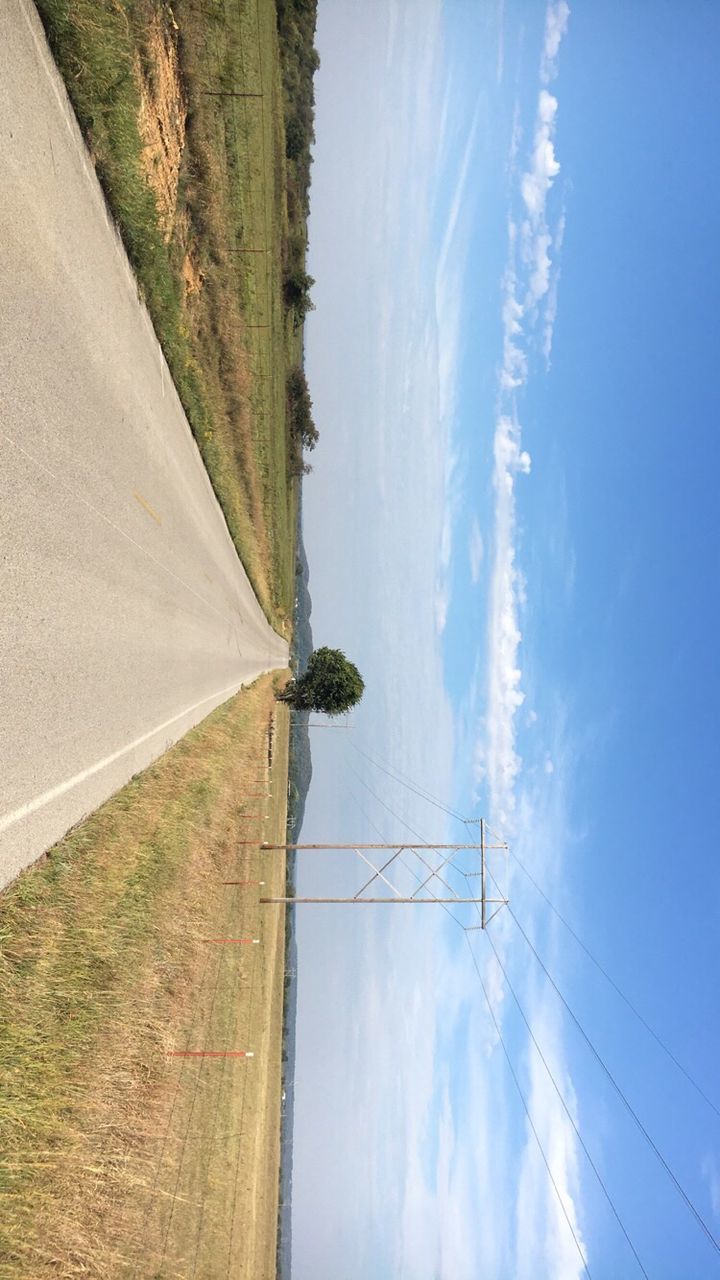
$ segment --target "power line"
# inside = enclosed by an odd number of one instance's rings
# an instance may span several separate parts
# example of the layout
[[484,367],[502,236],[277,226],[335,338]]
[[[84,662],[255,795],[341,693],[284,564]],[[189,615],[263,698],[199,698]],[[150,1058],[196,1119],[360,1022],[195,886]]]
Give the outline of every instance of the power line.
[[[453,920],[462,927],[471,957],[497,1034],[514,1083],[519,1096],[529,1125],[532,1131],[561,1210],[571,1233],[583,1267],[588,1280],[593,1280],[582,1248],[555,1179],[521,1087],[496,1017],[474,952],[467,932],[452,911],[444,907]],[[570,1114],[538,1045],[526,1021],[530,1033],[556,1089],[591,1165],[594,1170],[619,1223],[637,1260],[643,1275],[648,1280],[647,1274],[625,1229],[614,1205]],[[350,764],[345,762],[368,792],[399,821],[419,839],[424,840],[423,836],[397,815],[367,784]],[[364,814],[377,834],[383,834],[366,814]],[[349,793],[363,814],[365,811],[351,791]],[[366,754],[356,747],[361,755]],[[376,763],[367,756],[371,763]],[[513,990],[513,997],[518,1001]],[[438,803],[438,807],[445,808]]]
[[[346,763],[348,768],[363,786],[374,798],[383,807],[399,822],[418,839],[424,842],[424,838],[391,808],[364,780],[348,761]],[[439,873],[418,851],[414,850],[416,855],[432,874],[438,878],[453,895],[457,897],[457,893],[452,887]],[[462,922],[451,913],[458,924],[462,927]]]
[[[653,1139],[558,987],[513,911],[509,908],[513,920],[579,1031],[641,1133],[670,1178],[676,1190],[716,1251],[720,1253],[720,1244]],[[630,1000],[554,905],[518,857],[512,853],[518,865],[587,956],[677,1068],[718,1116],[720,1111]],[[647,1278],[647,1273],[560,1091],[526,1017],[490,936],[489,942],[535,1047],[540,1056],[579,1141],[643,1275]],[[567,1215],[532,1121],[485,988],[476,958],[466,934],[472,957],[490,1012],[524,1108],[587,1273],[587,1265],[572,1225]],[[352,742],[355,750],[389,778],[450,816],[465,823],[470,821],[429,793],[407,781],[397,772],[381,764]],[[388,810],[392,811],[356,773],[361,782]],[[407,829],[418,835],[407,823],[399,819]],[[493,883],[498,884],[490,872]]]
[[[387,835],[372,821],[367,812],[353,792],[348,787],[348,793],[360,812],[365,818],[369,825],[380,837],[382,841],[387,841]],[[425,883],[417,873],[404,858],[400,857],[399,860],[403,866],[414,879],[421,885]],[[462,922],[445,903],[439,902],[438,905],[462,928]]]
[[[590,950],[533,876],[513,849],[508,849],[511,856],[551,910],[597,969],[663,1052],[720,1120],[720,1110],[685,1066],[680,1061],[670,1048]],[[466,824],[471,823],[472,819],[464,818],[454,810],[422,788],[404,779],[400,771],[388,769],[352,742],[355,749],[389,777],[441,810]],[[488,828],[489,834],[495,834]]]
[[470,942],[469,934],[465,933],[465,937],[482,990],[511,1075],[522,1104],[527,1120],[535,1139],[561,1210],[572,1236],[584,1270],[588,1280],[592,1280],[584,1252],[551,1169],[550,1165],[530,1112],[529,1107],[519,1081],[486,988],[475,953]]
[[403,777],[401,771],[392,769],[380,763],[356,744],[355,742],[350,742],[353,749],[361,755],[379,770],[414,794],[418,796],[448,815],[463,823],[467,823],[469,820],[419,785],[407,780],[407,776]]
[[566,999],[510,906],[508,906],[509,913],[573,1022],[620,1099],[639,1130],[670,1178],[677,1192],[718,1254],[720,1254],[720,1244],[691,1198],[685,1190],[668,1162],[663,1155],[592,1041]]
[[670,1060],[719,1119],[720,1110],[705,1092],[689,1071],[679,1060],[630,999],[625,994],[600,961],[596,958],[571,925],[551,900],[517,855],[510,850],[515,861],[530,882],[591,962]]
[[577,1124],[559,1087],[552,1071],[538,1042],[496,948],[490,933],[486,930],[487,939],[529,1035],[550,1079],[559,1100],[601,1189],[645,1279],[649,1280],[648,1274],[642,1262],[603,1179],[580,1132]]

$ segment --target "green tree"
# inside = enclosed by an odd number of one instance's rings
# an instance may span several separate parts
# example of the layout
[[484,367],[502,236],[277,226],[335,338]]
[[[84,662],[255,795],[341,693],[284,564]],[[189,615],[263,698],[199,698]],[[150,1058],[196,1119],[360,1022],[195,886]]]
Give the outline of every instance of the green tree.
[[314,304],[310,297],[310,291],[315,282],[313,277],[308,274],[302,266],[291,266],[285,274],[283,289],[285,302],[288,310],[294,313],[296,327],[301,323],[303,318],[309,311],[314,310]]
[[360,700],[364,691],[364,682],[356,666],[350,662],[341,650],[322,647],[311,654],[306,671],[295,680],[291,681],[278,697],[299,710],[323,712],[331,716],[346,712]]
[[289,369],[286,382],[287,410],[290,429],[301,448],[312,450],[316,446],[319,434],[312,417],[312,403],[304,371],[299,365]]

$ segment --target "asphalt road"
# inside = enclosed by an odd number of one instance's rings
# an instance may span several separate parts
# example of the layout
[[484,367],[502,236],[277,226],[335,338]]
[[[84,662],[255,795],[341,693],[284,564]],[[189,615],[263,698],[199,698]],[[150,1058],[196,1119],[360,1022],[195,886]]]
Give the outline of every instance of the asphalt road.
[[287,647],[264,619],[231,541],[102,196],[33,7],[27,0],[3,0],[0,17],[0,887],[218,705],[264,670],[287,666]]

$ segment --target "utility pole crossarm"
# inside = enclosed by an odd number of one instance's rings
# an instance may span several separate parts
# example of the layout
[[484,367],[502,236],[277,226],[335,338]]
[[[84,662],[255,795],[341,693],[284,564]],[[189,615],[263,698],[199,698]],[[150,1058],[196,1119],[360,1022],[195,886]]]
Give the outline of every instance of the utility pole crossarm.
[[[486,856],[489,850],[508,851],[506,842],[487,844],[485,820],[479,819],[479,843],[415,842],[310,842],[274,843],[263,841],[242,841],[243,846],[251,845],[261,852],[353,852],[372,872],[353,896],[262,896],[259,900],[262,905],[278,904],[288,906],[308,904],[318,905],[387,906],[441,906],[446,909],[467,904],[477,908],[481,924],[467,927],[484,930],[509,900],[503,896],[488,897],[488,876],[499,895],[503,893],[487,865]],[[419,882],[412,894],[400,890],[385,873],[397,860]],[[479,871],[467,871],[453,863],[456,855],[464,851],[479,854],[480,867]],[[459,896],[450,880],[445,878],[451,871],[463,876],[467,883],[466,896]],[[402,857],[403,853],[414,854],[425,869],[426,875],[418,874]],[[367,896],[367,891],[379,880],[386,886],[392,896]],[[469,879],[480,878],[479,893],[473,894]],[[377,862],[369,855],[383,850],[388,856]],[[428,887],[435,879],[440,893],[431,894]],[[425,853],[439,855],[434,861]],[[427,891],[429,896],[419,896]]]
[[[481,844],[460,843],[456,844],[442,843],[424,843],[418,842],[401,844],[391,843],[278,843],[260,842],[260,849],[265,850],[324,850],[328,851],[337,850],[384,850],[393,849],[398,852],[422,849],[427,850],[453,850],[457,851],[468,850],[480,851]],[[493,848],[504,849],[506,845],[486,845],[485,848]]]
[[[317,904],[336,904],[341,903],[351,905],[425,905],[429,906],[443,904],[451,905],[472,904],[480,905],[482,899],[467,897],[433,898],[424,898],[404,897],[400,898],[380,897],[367,898],[347,897],[315,897],[279,896],[277,897],[262,897],[258,900],[262,904],[281,903],[292,904],[312,903]],[[497,903],[501,905],[506,905],[507,899],[488,899],[488,903]]]

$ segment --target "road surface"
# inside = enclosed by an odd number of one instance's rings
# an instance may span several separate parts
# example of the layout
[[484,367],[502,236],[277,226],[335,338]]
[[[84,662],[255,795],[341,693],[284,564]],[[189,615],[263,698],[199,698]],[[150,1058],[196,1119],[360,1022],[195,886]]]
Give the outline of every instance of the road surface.
[[0,15],[0,659],[0,887],[228,697],[263,671],[288,665],[287,644],[269,628],[238,559],[105,204],[32,5],[26,0],[4,0]]

